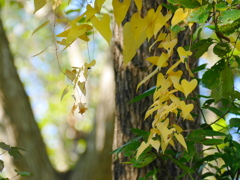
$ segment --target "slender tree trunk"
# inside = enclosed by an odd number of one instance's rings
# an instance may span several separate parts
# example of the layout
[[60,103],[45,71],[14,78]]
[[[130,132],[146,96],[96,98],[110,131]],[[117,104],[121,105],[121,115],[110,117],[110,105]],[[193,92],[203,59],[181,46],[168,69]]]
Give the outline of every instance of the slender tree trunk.
[[[24,88],[20,80],[15,67],[13,57],[11,54],[8,41],[5,34],[1,19],[0,20],[0,87],[0,113],[1,137],[5,136],[8,139],[4,139],[5,143],[25,149],[23,158],[15,161],[14,163],[19,171],[25,171],[30,172],[34,175],[27,179],[36,180],[50,179],[52,180],[57,179],[56,174],[54,170],[51,165],[47,155],[45,146],[42,139],[39,129],[35,121],[28,98],[24,90]],[[14,167],[7,167],[12,169],[14,171]]]
[[[147,43],[145,43],[141,46],[133,60],[124,69],[122,50],[123,46],[122,27],[114,26],[114,36],[113,53],[115,74],[116,102],[116,107],[114,139],[113,149],[116,149],[135,137],[134,136],[129,129],[136,128],[143,129],[149,131],[151,127],[151,120],[144,120],[145,113],[149,106],[153,103],[151,98],[148,97],[136,103],[129,104],[129,101],[138,95],[142,93],[155,85],[156,81],[156,77],[154,77],[148,82],[141,86],[140,90],[136,93],[136,88],[138,83],[152,71],[149,71],[150,64],[145,59],[145,58],[152,55],[148,50],[149,49]],[[135,168],[131,165],[124,163],[129,160],[121,154],[120,154],[118,159],[114,159],[113,166],[113,175],[115,180],[135,180],[146,175],[146,173],[154,167],[162,170],[158,175],[158,179],[165,180],[176,179],[176,177],[182,173],[182,170],[178,168],[175,164],[169,161],[165,164],[160,160],[156,160],[149,166],[142,168]],[[150,8],[156,9],[160,3],[167,3],[163,0],[143,0],[143,8],[142,13],[145,15]],[[186,121],[182,122],[187,129],[193,129],[199,127],[200,119],[196,118],[194,123],[190,123]],[[137,11],[133,3],[132,3],[129,11],[125,19],[130,19],[131,15]],[[189,42],[189,38],[181,35],[179,38],[179,42],[184,42],[184,44]],[[190,64],[194,64],[197,60],[193,60]],[[198,110],[196,108],[194,113],[198,114]]]

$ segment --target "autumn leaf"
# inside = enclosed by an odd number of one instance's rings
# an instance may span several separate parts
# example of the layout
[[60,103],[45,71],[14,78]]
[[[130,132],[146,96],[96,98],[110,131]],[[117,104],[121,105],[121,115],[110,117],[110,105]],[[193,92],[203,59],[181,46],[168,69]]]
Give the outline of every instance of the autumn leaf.
[[63,98],[69,91],[68,85],[63,91],[61,97],[61,102]]
[[194,120],[191,118],[190,117],[192,116],[189,116],[191,111],[192,111],[194,107],[193,104],[191,104],[185,105],[187,104],[183,101],[181,101],[180,104],[182,110],[181,115],[184,119]]
[[112,3],[114,15],[116,21],[118,25],[120,25],[126,15],[127,12],[130,6],[131,0],[124,0],[123,2],[119,2],[119,0],[113,0]]
[[107,42],[108,42],[109,46],[112,38],[112,32],[110,26],[110,16],[107,14],[103,14],[103,17],[100,19],[98,19],[95,15],[90,18],[90,20],[93,25],[98,31],[102,36]]
[[86,96],[86,90],[85,83],[87,82],[83,81],[83,82],[78,81],[78,86],[84,95]]
[[177,9],[172,19],[171,23],[172,27],[179,23],[180,22],[186,19],[189,13],[188,12],[184,12],[183,8],[178,8],[180,9]]
[[34,6],[35,8],[34,13],[35,13],[45,5],[47,1],[45,0],[34,0]]
[[79,110],[79,111],[80,114],[84,114],[87,110],[87,108],[85,106],[86,103],[79,102],[81,103],[78,104]]
[[76,75],[76,70],[68,71],[70,70],[66,69],[65,74],[68,78],[69,79],[72,81],[75,79]]
[[174,133],[174,135],[180,144],[184,147],[186,151],[188,151],[186,143],[184,137],[183,138],[182,134]]
[[50,20],[48,20],[46,21],[39,26],[33,31],[32,35],[44,27],[49,24]]
[[181,82],[181,86],[179,83],[175,83],[174,86],[175,88],[183,93],[184,93],[185,97],[187,97],[196,87],[198,83],[199,82],[195,79],[191,80],[190,82],[185,79],[184,78]]

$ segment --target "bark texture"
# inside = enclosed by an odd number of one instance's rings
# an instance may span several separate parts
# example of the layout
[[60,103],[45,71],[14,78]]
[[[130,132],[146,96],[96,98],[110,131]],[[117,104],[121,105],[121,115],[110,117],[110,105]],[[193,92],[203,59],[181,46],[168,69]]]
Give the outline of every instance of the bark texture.
[[[123,46],[122,27],[114,26],[114,35],[113,54],[115,74],[116,102],[114,140],[113,149],[116,149],[134,138],[134,134],[129,129],[136,128],[143,129],[148,131],[151,127],[151,120],[144,120],[145,112],[152,103],[152,99],[148,97],[136,103],[129,104],[129,101],[143,92],[154,86],[156,82],[156,77],[151,78],[151,80],[141,86],[140,90],[136,93],[136,88],[138,83],[152,71],[149,71],[150,64],[144,59],[151,55],[160,55],[158,51],[149,52],[147,43],[144,43],[131,62],[124,69],[122,50]],[[146,173],[154,167],[162,171],[158,175],[158,179],[167,180],[175,179],[183,172],[175,164],[169,161],[164,163],[161,159],[156,160],[149,166],[140,169],[132,167],[132,165],[122,163],[130,160],[120,154],[118,159],[115,159],[113,165],[113,175],[115,180],[135,180],[146,175]],[[156,9],[160,3],[167,3],[163,0],[143,0],[143,8],[142,13],[144,16],[150,8]],[[200,126],[200,119],[196,118],[194,123],[190,123],[186,121],[183,122],[185,129],[194,129]],[[132,3],[125,21],[128,21],[133,13],[136,12],[136,7]],[[189,43],[189,39],[183,32],[179,37],[179,42],[184,43],[182,45]],[[197,61],[193,58],[190,63],[190,67]],[[199,114],[196,108],[194,113]],[[177,149],[182,147],[178,146]]]

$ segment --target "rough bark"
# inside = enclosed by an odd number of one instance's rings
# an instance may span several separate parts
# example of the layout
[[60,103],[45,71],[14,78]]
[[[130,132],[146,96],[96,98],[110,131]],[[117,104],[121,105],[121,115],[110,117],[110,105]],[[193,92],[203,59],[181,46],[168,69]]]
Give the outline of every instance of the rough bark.
[[[136,128],[147,130],[151,129],[151,120],[143,121],[146,110],[152,103],[152,99],[148,97],[136,103],[129,104],[129,101],[143,92],[154,86],[156,82],[156,78],[154,77],[148,82],[143,85],[137,93],[136,88],[138,83],[152,71],[148,71],[150,64],[143,59],[158,52],[149,52],[148,49],[147,43],[143,44],[137,54],[129,64],[124,69],[122,50],[123,46],[122,27],[114,26],[114,35],[113,54],[115,74],[116,102],[115,123],[114,140],[113,149],[116,149],[134,138],[134,134],[129,129]],[[165,180],[176,179],[177,176],[182,173],[182,170],[178,168],[175,164],[169,161],[164,164],[161,159],[155,161],[149,166],[140,169],[132,167],[132,165],[124,164],[128,159],[121,154],[120,154],[118,159],[114,159],[113,170],[113,175],[115,180],[134,180],[144,176],[153,166],[162,171],[158,175],[158,179]],[[149,8],[156,9],[160,3],[167,3],[162,0],[143,0],[143,8],[142,13],[145,14]],[[194,123],[190,123],[186,121],[183,122],[185,129],[193,129],[199,127],[200,119],[196,118]],[[131,16],[137,10],[132,3],[125,21],[129,20]],[[179,38],[179,42],[189,43],[188,37],[183,33]],[[196,62],[196,60],[191,60],[190,66]],[[196,108],[194,113],[198,114],[197,109]]]
[[[5,34],[1,19],[0,20],[0,87],[0,107],[1,111],[0,116],[1,133],[8,139],[4,142],[12,146],[15,146],[26,149],[25,150],[23,158],[19,159],[14,162],[18,170],[23,171],[31,172],[33,176],[29,178],[23,178],[26,179],[37,180],[50,179],[52,180],[57,179],[56,174],[49,161],[43,141],[38,127],[35,121],[27,95],[17,73],[14,63],[12,55],[9,48],[9,44]],[[15,168],[9,167],[13,170]]]

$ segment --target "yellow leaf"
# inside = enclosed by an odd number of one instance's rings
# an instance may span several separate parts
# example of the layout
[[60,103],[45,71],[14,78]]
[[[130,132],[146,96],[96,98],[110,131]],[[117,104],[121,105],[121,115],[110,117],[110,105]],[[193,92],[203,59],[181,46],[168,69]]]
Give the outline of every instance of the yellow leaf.
[[91,17],[91,19],[90,20],[93,25],[103,37],[108,43],[110,46],[111,37],[112,39],[112,32],[110,26],[110,16],[106,14],[103,14],[103,15],[102,19],[99,20],[95,15]]
[[173,127],[178,131],[176,132],[181,133],[183,131],[181,127],[175,124],[173,124]]
[[85,68],[88,68],[86,69],[90,68],[96,64],[96,60],[92,60],[90,63],[86,63],[86,61],[84,64]]
[[131,0],[124,0],[121,4],[121,2],[118,1],[120,0],[114,0],[112,1],[114,16],[116,21],[119,26],[125,17],[128,10],[130,6]]
[[148,140],[150,145],[158,152],[160,147],[160,142],[157,140],[150,139]]
[[[201,6],[202,4],[202,0],[197,0],[200,4]],[[228,1],[229,0],[227,0],[227,1]]]
[[181,8],[177,9],[172,19],[171,23],[172,27],[179,23],[180,22],[186,19],[188,15],[188,10],[187,12],[183,12],[185,11]]
[[124,24],[123,31],[123,51],[124,65],[126,66],[128,62],[130,62],[136,53],[137,49],[141,46],[144,41],[145,41],[146,37],[145,31],[144,31],[146,27],[145,21],[140,17],[138,13],[135,13],[131,19],[131,22],[128,22]]
[[144,140],[139,147],[137,151],[136,158],[137,160],[138,158],[146,148],[148,148],[150,144],[149,143],[145,143]]
[[32,56],[33,57],[35,57],[41,54],[45,51],[47,50],[50,45],[38,53]]
[[169,96],[172,102],[175,103],[179,108],[180,106],[180,98],[175,96],[176,95],[170,94]]
[[183,73],[181,70],[179,70],[176,72],[172,71],[168,73],[170,74],[168,74],[173,84],[179,83],[181,77]]
[[69,91],[68,85],[63,91],[61,97],[61,102],[63,98]]
[[45,5],[47,1],[45,0],[34,0],[34,6],[35,8],[34,13],[35,13]]
[[52,4],[52,9],[54,10],[59,6],[62,4],[63,0],[51,0]]
[[160,109],[161,108],[163,107],[159,105],[160,106],[155,106],[155,107],[148,110],[145,115],[144,120],[155,111]]
[[75,28],[71,28],[68,34],[67,33],[66,42],[66,47],[67,47],[71,44],[73,44],[71,43],[77,39],[77,38],[85,33],[86,33],[87,29],[85,28],[79,29]]
[[180,134],[174,133],[174,135],[180,144],[184,147],[186,151],[188,151],[187,148],[187,147],[184,137]]
[[194,108],[193,104],[191,104],[185,105],[187,104],[183,101],[180,102],[180,103],[182,111],[181,115],[184,119],[188,119],[187,118],[190,114],[190,113],[193,109]]
[[76,109],[77,109],[78,105],[73,104],[72,109],[71,107],[71,112],[73,116]]
[[169,68],[166,74],[168,74],[178,66],[181,62],[181,60],[178,61]]
[[171,56],[173,52],[173,49],[176,45],[178,41],[178,39],[176,38],[172,39],[174,40],[168,41],[164,41],[161,43],[160,44],[158,47],[161,48],[162,47],[166,50],[168,51],[169,56]]
[[232,0],[226,0],[228,4],[232,4]]
[[106,0],[95,0],[95,2],[94,7],[99,9],[99,12],[101,10],[102,6]]
[[162,127],[166,127],[167,128],[169,124],[169,118],[168,118],[162,122],[158,122],[157,121],[156,126],[159,131]]
[[155,38],[161,28],[164,26],[171,17],[172,16],[172,12],[170,11],[168,11],[168,12],[164,17],[161,12],[158,13],[156,18],[154,19],[153,26],[154,24],[153,29],[153,34]]
[[190,77],[192,77],[193,79],[194,76],[191,69],[188,64],[189,63],[185,62],[185,66],[187,70],[189,73]]
[[92,18],[95,14],[99,13],[99,9],[98,8],[94,8],[90,5],[88,4],[86,8],[87,9],[85,13],[86,17],[86,21],[87,21]]
[[157,68],[152,72],[139,83],[138,82],[137,89],[136,89],[137,91],[142,84],[143,84],[153,76],[158,72],[158,68]]
[[160,68],[162,68],[166,63],[166,62],[169,58],[170,57],[169,54],[162,52],[159,58],[157,66]]
[[141,13],[134,13],[131,18],[131,30],[134,36],[133,36],[136,42],[137,46],[139,46],[145,41],[146,37],[146,29],[148,25],[146,19],[143,19],[140,14]]
[[[146,59],[146,60],[155,65],[157,65],[158,64],[159,56],[152,56],[147,58]],[[162,67],[166,67],[168,64],[166,61],[162,66]]]
[[141,11],[142,7],[142,0],[134,0],[135,3],[139,12]]
[[160,129],[161,135],[161,144],[163,153],[164,153],[169,143],[169,142],[172,138],[172,133],[177,130],[175,128],[171,128],[170,131],[167,127],[163,127]]
[[190,51],[184,51],[186,50],[182,47],[178,47],[178,49],[177,50],[181,61],[184,62],[184,59],[187,58],[187,57],[192,55],[192,52]]
[[187,97],[196,87],[198,83],[199,82],[195,79],[191,80],[190,82],[185,79],[184,78],[181,82],[181,85],[176,83],[175,85],[174,83],[174,87],[178,90],[184,93],[185,97]]
[[73,70],[74,71],[69,71],[67,68],[65,74],[68,78],[69,79],[72,81],[74,80],[76,76],[76,72]]
[[149,52],[155,44],[160,41],[161,41],[166,38],[167,34],[162,32],[158,35],[158,36],[155,42],[149,47]]
[[78,86],[83,94],[86,96],[86,92],[85,81],[82,82],[78,81]]
[[32,35],[42,28],[49,24],[50,20],[48,20],[46,21],[35,29],[32,34]]

